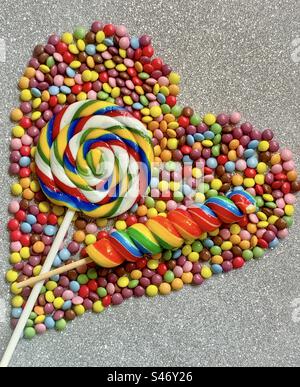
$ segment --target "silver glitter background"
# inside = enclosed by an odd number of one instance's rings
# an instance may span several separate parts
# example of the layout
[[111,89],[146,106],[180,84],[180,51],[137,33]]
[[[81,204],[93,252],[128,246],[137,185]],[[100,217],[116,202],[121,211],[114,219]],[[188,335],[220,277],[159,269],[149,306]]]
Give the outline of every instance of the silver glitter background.
[[[157,52],[182,75],[182,87],[181,102],[191,106],[200,112],[242,111],[244,119],[252,121],[260,128],[272,127],[283,144],[294,150],[299,167],[300,153],[299,127],[300,121],[300,54],[292,56],[294,49],[292,43],[300,34],[300,0],[184,0],[128,1],[76,0],[14,0],[2,0],[0,7],[0,38],[6,42],[6,63],[0,63],[1,99],[0,104],[0,126],[1,130],[0,153],[0,214],[1,220],[0,303],[7,306],[7,319],[3,322],[0,315],[0,357],[11,334],[8,320],[10,295],[3,277],[8,266],[9,249],[6,230],[7,206],[9,202],[8,153],[11,126],[8,117],[11,108],[17,105],[18,95],[16,84],[35,44],[44,43],[49,33],[60,33],[82,24],[88,26],[96,19],[127,25],[131,34],[139,35],[145,33],[152,35]],[[300,297],[300,271],[299,234],[300,218],[298,210],[291,236],[259,262],[251,262],[245,269],[213,279],[200,288],[189,287],[168,297],[133,299],[116,308],[111,308],[100,316],[88,314],[69,325],[66,331],[60,334],[53,332],[31,341],[20,341],[11,366],[300,366],[300,323],[293,322],[291,302]]]

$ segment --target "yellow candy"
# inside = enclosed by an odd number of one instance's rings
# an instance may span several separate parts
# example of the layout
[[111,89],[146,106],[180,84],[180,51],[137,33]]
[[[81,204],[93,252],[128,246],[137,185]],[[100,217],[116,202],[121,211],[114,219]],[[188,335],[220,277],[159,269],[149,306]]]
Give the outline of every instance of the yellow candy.
[[178,146],[178,140],[175,138],[169,138],[167,143],[167,147],[171,150],[176,150]]
[[112,90],[111,86],[107,83],[104,83],[103,85],[103,89],[106,93],[110,94]]
[[96,42],[98,43],[102,43],[105,39],[105,33],[103,31],[99,31],[98,33],[97,31],[96,38]]
[[259,174],[265,174],[268,170],[268,165],[266,163],[260,162],[257,167],[257,170]]
[[269,194],[263,194],[263,196],[262,196],[264,200],[264,201],[269,202],[273,202],[274,200],[273,196]]
[[240,236],[238,235],[233,235],[230,237],[230,241],[233,245],[237,245],[240,244],[241,240]]
[[65,32],[62,36],[62,38],[61,38],[64,43],[68,45],[72,43],[73,41],[73,37],[72,33],[68,32]]
[[256,184],[261,185],[263,185],[265,182],[265,176],[262,174],[257,174],[254,179]]
[[11,303],[14,308],[18,308],[22,307],[22,306],[24,302],[24,301],[23,297],[16,295],[18,296],[13,297],[13,300],[12,298]]
[[159,182],[158,187],[161,192],[166,192],[169,188],[169,183],[166,181],[163,180]]
[[150,113],[153,118],[157,118],[161,116],[162,112],[161,107],[159,106],[154,106],[150,108]]
[[42,202],[40,203],[39,204],[39,208],[40,212],[44,213],[48,213],[50,210],[50,204],[47,202]]
[[56,282],[52,281],[48,281],[45,286],[47,290],[52,291],[58,287],[56,286],[58,286]]
[[36,121],[41,118],[42,113],[38,111],[34,112],[33,112],[31,116],[32,121]]
[[12,111],[10,116],[11,118],[11,120],[16,122],[21,120],[23,118],[23,114],[21,110],[19,109],[15,109],[13,110]]
[[158,212],[164,212],[166,210],[167,206],[165,202],[163,201],[158,201],[156,204],[156,208]]
[[86,62],[89,68],[94,68],[95,66],[95,62],[93,57],[90,56],[88,57]]
[[72,63],[71,61],[70,67],[73,69],[77,69],[81,66],[81,62],[79,61],[73,61]]
[[73,309],[77,316],[81,316],[85,313],[85,309],[83,305],[75,305]]
[[265,152],[269,150],[270,145],[268,141],[261,141],[258,146],[258,150],[261,152]]
[[62,297],[58,297],[57,299],[56,297],[53,303],[54,308],[55,306],[55,309],[61,309],[64,303],[64,299]]
[[185,256],[187,256],[192,253],[192,247],[189,245],[185,245],[182,250],[182,254]]
[[194,201],[197,203],[204,203],[206,199],[206,198],[204,194],[200,192],[196,193],[196,194],[194,198]]
[[102,219],[100,218],[96,220],[96,222],[97,226],[101,228],[106,227],[108,223],[108,219],[104,218]]
[[32,95],[30,91],[31,90],[26,89],[24,91],[23,89],[20,95],[20,99],[25,102],[27,102],[31,101],[32,97]]
[[153,297],[157,296],[158,292],[158,287],[154,285],[150,285],[146,288],[146,292],[147,296],[152,297]]
[[269,217],[268,220],[269,224],[273,224],[274,225],[277,221],[279,218],[278,216],[273,215]]
[[199,259],[199,253],[195,252],[193,252],[188,255],[188,260],[192,262],[197,262]]
[[127,56],[127,51],[123,49],[119,49],[119,54],[124,60]]
[[35,324],[41,324],[45,321],[46,317],[44,314],[39,316],[34,320]]
[[13,253],[11,253],[10,258],[10,263],[12,264],[16,264],[21,262],[22,260],[22,259],[19,253],[15,252]]
[[32,103],[32,107],[35,109],[36,109],[40,106],[42,102],[41,98],[35,98]]
[[82,80],[85,82],[90,82],[92,77],[92,74],[90,70],[85,70],[82,74]]
[[127,67],[123,64],[119,64],[116,66],[116,70],[120,72],[124,72],[127,71]]
[[225,242],[223,242],[221,246],[222,250],[227,251],[231,249],[233,247],[231,242],[227,241]]
[[219,232],[220,232],[219,229],[216,229],[216,230],[209,233],[210,236],[218,236]]
[[159,262],[157,260],[153,259],[149,260],[147,263],[147,267],[152,270],[156,270],[158,268]]
[[128,277],[123,276],[125,277],[120,277],[118,281],[117,282],[118,286],[121,288],[125,288],[129,285],[129,281]]
[[11,187],[11,191],[12,195],[17,196],[21,195],[23,191],[23,189],[21,185],[17,183],[13,183]]
[[87,236],[86,234],[85,240],[85,244],[88,245],[94,244],[97,240],[96,236],[92,234],[88,234]]
[[113,98],[118,98],[120,96],[121,92],[120,88],[118,87],[114,87],[111,92],[112,99]]
[[46,74],[50,72],[50,68],[46,65],[42,64],[41,66],[40,64],[39,70],[44,73]]
[[59,206],[54,206],[53,209],[53,213],[58,216],[59,216],[63,215],[65,211],[63,207]]
[[116,67],[115,61],[114,63],[113,60],[107,60],[104,62],[104,66],[108,69],[112,69]]
[[211,278],[213,274],[210,268],[206,266],[203,266],[202,270],[201,271],[201,276],[205,279],[207,279]]
[[242,250],[248,250],[251,246],[250,242],[246,240],[245,240],[241,241],[241,242],[239,246]]
[[148,218],[153,218],[157,216],[158,214],[157,210],[154,208],[150,208],[149,210],[148,208],[147,214]]
[[174,121],[175,122],[172,122],[168,123],[168,128],[174,130],[175,130],[179,127],[179,123]]
[[286,205],[284,210],[286,215],[289,216],[293,216],[295,212],[295,209],[293,205],[288,204]]
[[22,289],[21,289],[17,287],[18,285],[17,281],[16,283],[15,281],[13,284],[12,282],[10,289],[12,294],[17,295],[21,294],[22,293]]
[[257,226],[258,228],[262,228],[263,229],[268,227],[269,223],[266,221],[261,221],[259,222],[258,222]]
[[93,312],[96,313],[100,313],[104,311],[105,309],[101,301],[96,301],[93,305]]
[[232,226],[231,224],[230,230],[231,234],[236,235],[238,235],[241,231],[241,227],[237,224],[233,224]]
[[20,254],[21,258],[27,260],[25,259],[29,259],[30,255],[30,251],[29,247],[22,247],[20,251]]
[[169,78],[170,84],[172,84],[176,85],[180,83],[181,79],[180,75],[178,73],[172,72],[169,74]]
[[122,231],[126,230],[127,226],[126,222],[124,220],[120,220],[116,222],[115,226],[118,231]]
[[105,52],[107,50],[107,46],[106,45],[101,43],[102,44],[98,44],[96,48],[97,50],[97,51],[101,52]]
[[254,187],[255,185],[255,180],[251,178],[245,178],[243,184],[244,182],[245,187],[250,188]]
[[268,219],[266,214],[260,211],[261,212],[259,212],[256,214],[259,219],[259,220],[264,221],[266,221]]
[[87,94],[84,92],[80,92],[77,96],[77,101],[85,101],[87,98]]
[[202,145],[205,147],[212,147],[213,146],[213,142],[210,140],[204,140],[203,142],[202,140]]
[[223,184],[221,180],[217,179],[213,179],[211,182],[211,188],[218,191],[222,188]]
[[16,126],[12,129],[12,133],[14,137],[20,138],[25,134],[25,130],[20,126]]
[[206,125],[211,126],[216,123],[216,116],[214,114],[210,113],[209,113],[204,116],[203,120]]
[[69,50],[72,54],[77,55],[79,54],[79,50],[76,45],[77,44],[70,44],[68,47]]
[[124,96],[123,99],[125,103],[125,104],[129,105],[133,105],[133,101],[131,97],[132,96]]
[[55,299],[54,293],[51,291],[47,291],[45,294],[45,298],[48,303],[53,303]]
[[274,155],[271,158],[271,165],[276,165],[280,163],[281,161],[281,156],[279,153]]
[[18,272],[17,272],[13,270],[9,270],[8,272],[7,270],[6,276],[6,280],[11,283],[15,282],[17,280],[18,276]]
[[40,273],[42,269],[42,267],[43,266],[40,265],[36,266],[33,270],[33,274],[34,276],[38,276]]
[[35,193],[40,191],[40,186],[38,181],[37,180],[33,180],[30,184],[30,187],[31,191],[35,192]]

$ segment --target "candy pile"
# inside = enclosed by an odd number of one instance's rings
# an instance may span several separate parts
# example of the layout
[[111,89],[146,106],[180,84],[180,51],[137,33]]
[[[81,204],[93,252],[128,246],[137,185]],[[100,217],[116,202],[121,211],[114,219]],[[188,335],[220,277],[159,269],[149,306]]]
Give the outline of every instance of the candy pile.
[[[300,189],[291,151],[280,148],[271,130],[259,131],[249,123],[242,123],[239,113],[214,115],[210,113],[202,117],[191,108],[178,106],[180,76],[159,58],[155,58],[150,36],[130,37],[125,27],[95,22],[89,31],[81,27],[60,37],[52,35],[45,46],[38,45],[19,83],[21,105],[10,114],[16,124],[12,132],[10,173],[19,177],[19,182],[12,185],[12,194],[20,198],[12,201],[8,209],[12,216],[8,224],[11,242],[11,268],[5,277],[11,283],[12,299],[12,322],[15,326],[31,289],[17,290],[16,283],[38,275],[65,213],[65,208],[50,204],[42,192],[36,176],[35,154],[44,150],[36,148],[41,129],[67,105],[86,100],[97,100],[126,107],[131,114],[145,125],[154,147],[155,163],[147,195],[135,204],[124,214],[113,219],[110,236],[107,218],[98,218],[92,221],[80,213],[74,218],[74,233],[56,257],[54,268],[74,261],[78,255],[86,258],[88,249],[100,240],[112,237],[119,238],[123,231],[144,225],[159,215],[164,218],[174,210],[186,210],[194,203],[203,203],[209,199],[227,195],[234,187],[242,187],[255,197],[258,212],[249,214],[238,222],[230,225],[223,224],[214,231],[204,233],[195,240],[181,244],[179,248],[171,250],[164,244],[164,252],[140,258],[135,262],[126,262],[113,269],[100,268],[94,264],[86,265],[60,276],[52,277],[45,285],[25,329],[24,336],[29,339],[50,329],[63,330],[68,322],[90,310],[99,313],[111,305],[118,305],[130,297],[165,295],[188,284],[200,285],[211,276],[243,267],[246,261],[263,256],[266,249],[276,247],[281,239],[286,237],[293,222],[295,195]],[[96,168],[97,151],[90,154],[90,168]],[[182,171],[178,170],[178,162],[182,163]]]

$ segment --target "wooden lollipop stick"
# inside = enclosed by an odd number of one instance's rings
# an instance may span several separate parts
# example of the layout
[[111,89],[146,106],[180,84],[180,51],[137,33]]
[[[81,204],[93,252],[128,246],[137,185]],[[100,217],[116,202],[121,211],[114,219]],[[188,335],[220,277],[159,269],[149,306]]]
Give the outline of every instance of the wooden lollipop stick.
[[64,266],[58,268],[48,272],[35,277],[33,277],[25,281],[18,283],[16,286],[17,289],[22,289],[29,286],[30,287],[41,281],[44,281],[54,276],[62,274],[74,269],[76,269],[84,265],[86,265],[91,263],[94,261],[90,258],[85,258],[80,260],[79,260]]
[[[23,332],[29,318],[30,314],[34,307],[37,299],[39,296],[44,283],[44,281],[36,283],[27,301],[17,325],[13,333],[9,343],[6,350],[0,363],[0,367],[4,368],[8,367],[17,346],[19,341],[23,334]],[[63,241],[73,219],[75,212],[71,210],[68,210],[60,227],[41,271],[41,275],[50,271],[53,264],[55,258]]]

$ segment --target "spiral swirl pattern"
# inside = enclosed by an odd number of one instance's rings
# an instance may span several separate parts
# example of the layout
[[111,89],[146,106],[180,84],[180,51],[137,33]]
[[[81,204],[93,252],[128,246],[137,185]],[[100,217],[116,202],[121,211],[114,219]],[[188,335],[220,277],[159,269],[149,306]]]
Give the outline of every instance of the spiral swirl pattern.
[[151,141],[143,124],[132,116],[123,108],[110,103],[99,101],[83,101],[71,105],[63,110],[49,122],[47,126],[42,130],[37,147],[36,158],[36,172],[43,192],[52,202],[58,205],[62,205],[95,218],[110,218],[118,216],[129,210],[144,193],[149,185],[151,177],[151,166],[154,157]]

